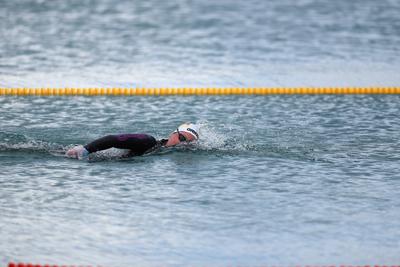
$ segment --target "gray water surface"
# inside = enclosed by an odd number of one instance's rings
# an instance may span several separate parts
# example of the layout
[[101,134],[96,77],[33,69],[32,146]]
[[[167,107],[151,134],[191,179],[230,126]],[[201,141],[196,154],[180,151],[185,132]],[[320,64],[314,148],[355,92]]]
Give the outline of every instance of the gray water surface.
[[[318,96],[194,97],[47,97],[0,97],[0,252],[2,264],[12,261],[67,264],[87,264],[107,266],[197,266],[325,264],[394,264],[399,261],[400,218],[398,193],[400,189],[399,96]],[[107,134],[145,132],[160,138],[165,137],[183,121],[192,121],[200,124],[200,142],[192,146],[165,150],[142,157],[120,159],[116,149],[92,155],[87,162],[64,158],[63,153],[75,144],[83,144]]]
[[0,0],[0,87],[87,87],[201,86],[398,86],[400,82],[400,15],[400,2],[395,0],[317,0],[262,0],[234,1],[230,0],[206,1],[183,0],[175,1],[132,1],[126,0],[110,1],[106,0],[90,1],[71,0],[63,1],[21,0],[13,1]]
[[[255,266],[325,264],[399,264],[400,217],[399,96],[349,96],[155,97],[0,97],[0,265],[13,261],[66,265],[123,266]],[[329,0],[169,1],[82,1],[0,0],[0,87],[155,87],[192,86],[209,87],[240,86],[400,86],[400,0]],[[200,141],[193,146],[162,150],[143,157],[120,159],[121,152],[115,149],[92,155],[87,162],[64,158],[65,151],[77,144],[84,144],[107,134],[144,132],[163,139],[180,124],[187,121],[201,124]]]

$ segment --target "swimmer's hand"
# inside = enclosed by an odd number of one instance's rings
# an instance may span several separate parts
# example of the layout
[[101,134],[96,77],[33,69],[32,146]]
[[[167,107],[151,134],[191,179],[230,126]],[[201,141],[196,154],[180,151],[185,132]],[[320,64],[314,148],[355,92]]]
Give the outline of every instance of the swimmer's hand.
[[78,145],[80,146],[76,146],[73,148],[68,150],[65,155],[70,158],[74,158],[79,159],[79,160],[84,159],[88,157],[89,153],[82,145]]

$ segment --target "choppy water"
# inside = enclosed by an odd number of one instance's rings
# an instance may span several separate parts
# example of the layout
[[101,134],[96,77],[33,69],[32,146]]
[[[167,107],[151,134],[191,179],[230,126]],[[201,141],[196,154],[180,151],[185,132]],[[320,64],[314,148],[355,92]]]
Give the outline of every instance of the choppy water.
[[81,1],[77,0],[61,1],[23,0],[12,1],[0,0],[0,87],[96,86],[251,86],[398,86],[400,82],[400,59],[400,2],[396,0],[317,0],[265,0],[234,1],[230,0],[210,1],[181,0],[177,1],[140,1],[118,0]]
[[[400,189],[399,142],[400,120],[398,114],[400,103],[398,96],[273,96],[267,97],[110,97],[34,98],[0,97],[0,232],[0,260],[5,263],[11,260],[76,264],[100,264],[106,266],[209,266],[287,264],[395,263],[399,261],[400,218],[398,193]],[[142,157],[120,160],[115,149],[83,161],[68,159],[61,155],[74,144],[83,144],[105,134],[127,132],[146,132],[161,138],[169,134],[182,121],[196,121],[201,124],[201,141],[196,146],[167,150]]]
[[[400,215],[399,118],[400,100],[398,96],[310,96],[192,97],[64,97],[0,97],[0,265],[12,261],[66,264],[87,264],[107,266],[196,266],[342,264],[398,264],[400,260]],[[12,1],[0,0],[0,87],[47,86],[349,86],[399,85],[400,2],[387,0],[281,1]],[[196,146],[166,150],[142,157],[120,160],[116,149],[92,156],[88,162],[63,158],[63,153],[75,144],[83,144],[107,134],[145,132],[162,139],[185,120],[202,124],[200,141]]]

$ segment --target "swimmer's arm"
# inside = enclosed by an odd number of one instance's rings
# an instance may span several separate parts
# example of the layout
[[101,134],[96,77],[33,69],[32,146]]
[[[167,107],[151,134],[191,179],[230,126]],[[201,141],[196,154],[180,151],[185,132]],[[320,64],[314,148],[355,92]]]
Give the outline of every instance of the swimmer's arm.
[[108,135],[97,139],[86,145],[84,147],[89,153],[93,153],[99,151],[108,149],[114,147],[114,148],[127,149],[131,149],[127,140],[123,140],[119,139],[117,135]]
[[71,149],[70,149],[66,152],[66,156],[68,157],[80,159],[87,157],[90,153],[93,153],[99,151],[108,149],[113,147],[117,148],[126,149],[130,149],[132,148],[132,144],[128,143],[127,140],[120,140],[117,135],[108,135],[106,136],[105,136],[95,140],[88,144],[84,146],[77,146]]

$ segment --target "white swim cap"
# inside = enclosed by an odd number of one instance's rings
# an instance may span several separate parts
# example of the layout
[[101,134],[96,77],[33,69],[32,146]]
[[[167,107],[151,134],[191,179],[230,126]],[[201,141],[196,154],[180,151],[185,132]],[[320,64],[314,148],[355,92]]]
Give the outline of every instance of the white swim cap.
[[[191,134],[196,140],[199,139],[199,133],[198,135],[199,130],[199,126],[195,124],[191,123],[184,123],[178,127],[178,131],[180,132],[185,132]],[[178,132],[177,131],[173,131],[176,132]]]

